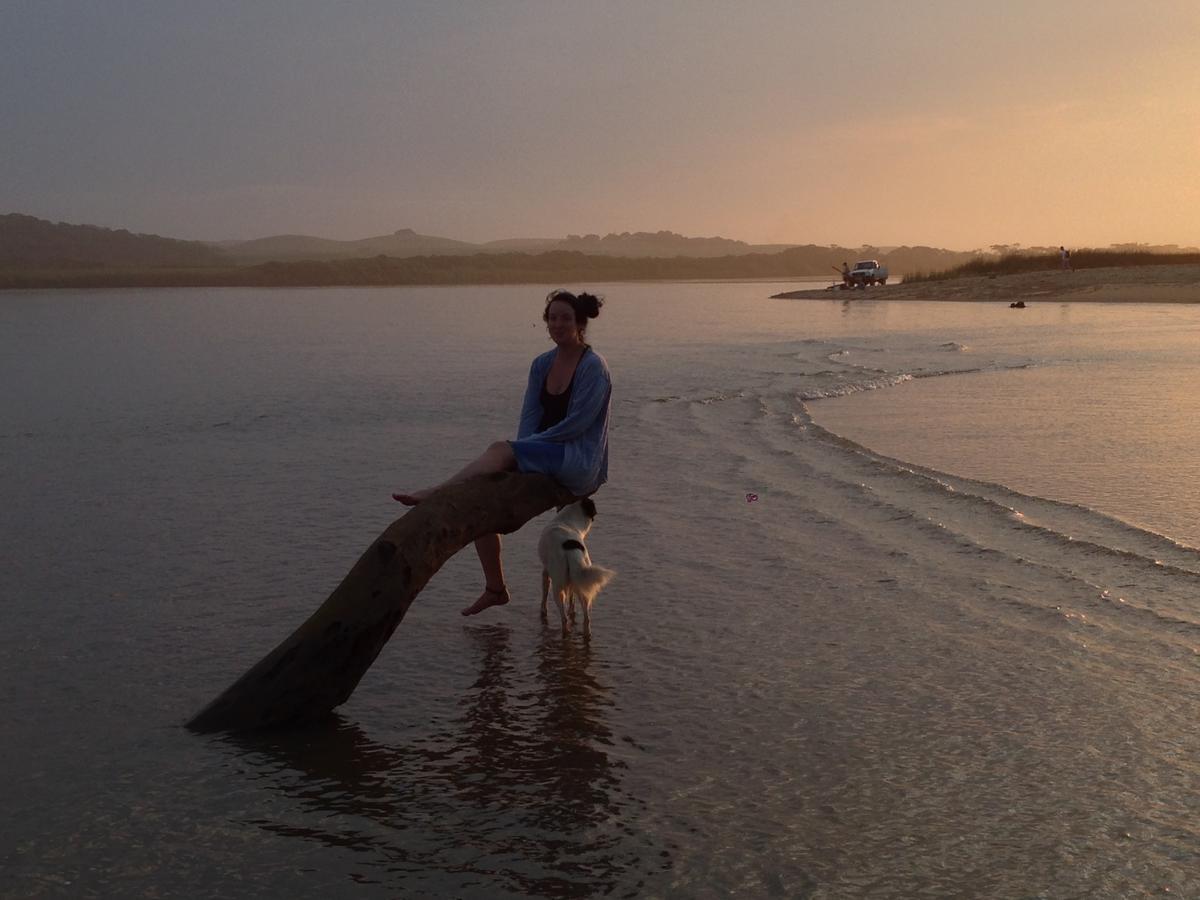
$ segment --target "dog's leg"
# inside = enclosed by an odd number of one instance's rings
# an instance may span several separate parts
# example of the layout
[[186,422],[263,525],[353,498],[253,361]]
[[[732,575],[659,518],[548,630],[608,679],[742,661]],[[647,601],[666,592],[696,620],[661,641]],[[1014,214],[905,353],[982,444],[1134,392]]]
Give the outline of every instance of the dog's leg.
[[570,632],[570,626],[567,615],[566,606],[567,589],[555,587],[555,596],[559,607],[562,630],[564,634]]
[[583,608],[584,636],[590,637],[591,631],[590,611],[591,603],[591,598],[586,596],[581,598],[581,604]]
[[541,615],[544,620],[547,616],[547,603],[551,582],[549,571],[543,568],[542,573],[542,588],[541,611]]

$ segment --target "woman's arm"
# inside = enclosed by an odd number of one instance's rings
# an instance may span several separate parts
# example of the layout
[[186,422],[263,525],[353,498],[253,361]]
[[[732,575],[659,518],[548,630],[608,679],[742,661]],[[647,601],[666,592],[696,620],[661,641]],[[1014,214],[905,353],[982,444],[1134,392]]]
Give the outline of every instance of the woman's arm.
[[540,375],[538,367],[539,356],[531,364],[528,382],[520,416],[517,434],[517,438],[521,439],[532,435],[539,424],[543,412],[540,399],[541,385]]

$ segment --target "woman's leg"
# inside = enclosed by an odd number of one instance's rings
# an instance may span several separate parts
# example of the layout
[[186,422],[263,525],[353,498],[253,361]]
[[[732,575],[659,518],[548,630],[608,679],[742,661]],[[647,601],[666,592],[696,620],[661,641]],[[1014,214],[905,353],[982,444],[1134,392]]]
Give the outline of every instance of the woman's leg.
[[516,460],[511,447],[507,441],[498,441],[491,444],[486,451],[458,472],[438,485],[411,493],[396,493],[392,495],[394,499],[408,506],[414,506],[441,488],[467,479],[477,475],[516,469]]
[[485,577],[485,589],[476,602],[461,611],[464,616],[474,615],[492,606],[507,604],[510,598],[506,587],[501,558],[501,540],[499,534],[492,534],[476,539],[475,546]]

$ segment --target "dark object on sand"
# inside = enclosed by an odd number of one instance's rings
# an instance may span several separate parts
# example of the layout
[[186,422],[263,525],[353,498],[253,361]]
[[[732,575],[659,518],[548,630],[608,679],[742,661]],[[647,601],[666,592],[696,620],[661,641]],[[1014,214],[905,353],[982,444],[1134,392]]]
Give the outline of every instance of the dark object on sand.
[[1019,300],[1010,304],[1010,308],[1022,309],[1026,308],[1026,304],[1022,301]]
[[880,264],[878,260],[870,259],[856,262],[854,268],[847,273],[845,277],[850,287],[864,290],[869,286],[886,284],[888,276],[888,270],[886,266]]
[[443,488],[392,523],[367,550],[318,610],[282,643],[185,724],[197,732],[244,731],[292,724],[322,717],[347,700],[402,619],[415,597],[444,563],[466,545],[489,533],[510,533],[553,506],[567,504],[577,499],[548,476],[505,472],[477,477]]

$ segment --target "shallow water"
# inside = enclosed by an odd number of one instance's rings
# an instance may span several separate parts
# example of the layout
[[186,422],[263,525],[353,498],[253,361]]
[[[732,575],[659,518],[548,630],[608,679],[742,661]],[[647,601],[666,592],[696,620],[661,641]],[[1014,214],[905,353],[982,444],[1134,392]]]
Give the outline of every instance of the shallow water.
[[[1036,366],[1018,371],[985,371],[962,378],[913,378],[896,390],[859,392],[814,407],[822,423],[881,452],[948,471],[999,482],[1027,493],[1078,502],[1200,548],[1200,457],[1195,452],[1200,411],[1200,363],[1194,350],[1200,340],[1200,318],[1191,307],[1040,305],[1009,314],[1022,317],[1017,338],[1038,355]],[[1008,335],[986,335],[976,345],[956,351],[968,357],[987,355],[995,345],[1012,347]]]
[[1167,458],[1190,441],[1188,337],[1200,326],[1200,312],[1184,307],[1032,307],[1021,316],[1000,306],[768,300],[769,284],[615,285],[590,338],[615,372],[611,481],[600,493],[591,554],[620,573],[597,602],[592,640],[543,628],[537,614],[536,522],[505,541],[513,604],[466,623],[457,614],[479,584],[469,551],[433,579],[336,720],[323,727],[244,739],[190,736],[179,724],[306,618],[396,514],[389,491],[427,483],[513,430],[529,359],[546,346],[536,288],[32,293],[0,297],[0,450],[6,560],[0,579],[7,624],[0,636],[5,771],[0,887],[6,896],[809,896],[1129,896],[1197,893],[1195,681],[1200,635],[1192,487]]

